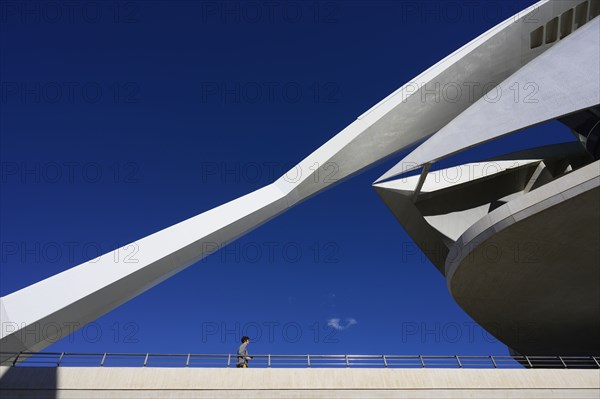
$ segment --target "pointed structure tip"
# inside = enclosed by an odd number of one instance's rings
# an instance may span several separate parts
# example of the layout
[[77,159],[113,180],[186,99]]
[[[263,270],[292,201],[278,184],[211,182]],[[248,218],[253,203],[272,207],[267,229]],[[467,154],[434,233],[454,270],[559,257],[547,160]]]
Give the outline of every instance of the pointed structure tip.
[[374,186],[379,183],[383,183],[388,180],[398,177],[402,175],[423,167],[423,164],[419,164],[413,163],[413,166],[406,168],[402,167],[402,165],[406,165],[407,163],[406,161],[408,156],[401,161],[381,176],[375,181],[371,184]]

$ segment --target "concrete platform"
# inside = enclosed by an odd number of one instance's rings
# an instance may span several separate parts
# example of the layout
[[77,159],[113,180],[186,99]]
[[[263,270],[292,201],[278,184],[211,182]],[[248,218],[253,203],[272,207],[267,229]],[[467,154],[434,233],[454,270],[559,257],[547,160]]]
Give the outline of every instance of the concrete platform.
[[600,370],[513,369],[509,370],[493,369],[272,369],[161,368],[44,367],[0,367],[0,395],[3,399],[26,398],[185,398],[480,398],[600,398]]

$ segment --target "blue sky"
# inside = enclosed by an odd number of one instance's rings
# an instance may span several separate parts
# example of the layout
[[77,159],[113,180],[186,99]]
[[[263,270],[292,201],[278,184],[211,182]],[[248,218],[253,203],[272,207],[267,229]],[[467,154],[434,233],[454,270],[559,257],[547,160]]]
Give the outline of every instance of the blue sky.
[[[3,296],[270,183],[384,97],[451,52],[534,1],[479,1],[462,3],[439,1],[205,2],[149,1],[92,3],[3,2],[0,12],[0,152],[2,169],[0,199],[0,292]],[[235,351],[242,333],[254,338],[251,353],[464,354],[507,354],[507,348],[485,332],[453,302],[443,277],[417,249],[371,187],[371,183],[401,158],[401,154],[303,203],[214,254],[54,344],[47,351],[195,353],[225,353]],[[566,129],[554,121],[469,152],[469,159],[480,159],[515,148],[573,139]],[[136,256],[124,249],[121,256]]]

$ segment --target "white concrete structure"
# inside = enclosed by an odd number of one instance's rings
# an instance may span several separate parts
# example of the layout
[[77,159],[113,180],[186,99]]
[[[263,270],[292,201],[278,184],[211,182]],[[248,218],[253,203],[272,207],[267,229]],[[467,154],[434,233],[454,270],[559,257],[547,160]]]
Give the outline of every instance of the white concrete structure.
[[[496,92],[506,94],[482,97],[432,136],[381,177],[373,186],[411,237],[446,278],[449,291],[460,306],[481,325],[514,351],[534,355],[600,353],[600,255],[600,85],[600,18],[596,17],[587,24],[581,23],[589,6],[598,8],[600,2],[582,2],[541,24],[541,33],[532,33],[530,44],[534,47],[534,35],[541,35],[535,46],[559,40],[553,25],[561,26],[561,41],[518,70],[495,88]],[[562,121],[585,143],[585,147],[575,143],[536,148],[505,155],[501,157],[430,172],[433,164],[460,151],[543,122],[556,119]],[[534,97],[515,97],[513,88],[525,88],[529,85]],[[573,32],[567,29],[578,14],[579,29]],[[421,170],[419,175],[402,177],[406,172]]]
[[27,398],[32,399],[51,398],[62,399],[97,398],[101,399],[208,398],[352,398],[356,399],[383,398],[514,398],[571,398],[598,398],[600,394],[600,370],[524,370],[468,369],[451,370],[441,369],[267,369],[143,368],[86,368],[62,367],[56,368],[0,367],[0,387],[3,399]]
[[437,132],[378,180],[381,181],[417,168],[427,163],[431,163],[463,150],[508,134],[600,104],[600,77],[598,66],[600,62],[600,19],[596,18],[558,43],[551,49],[533,60],[510,76]]
[[[79,328],[196,262],[219,247],[241,236],[300,202],[417,142],[435,134],[430,140],[435,143],[436,135],[462,137],[466,125],[474,131],[474,137],[466,136],[451,152],[545,120],[584,110],[598,103],[598,80],[592,76],[598,69],[599,0],[543,0],[491,29],[442,60],[371,108],[274,183],[256,191],[132,243],[137,249],[138,263],[129,263],[111,253],[0,298],[1,341],[4,352],[38,351],[73,330],[58,330],[47,326],[75,325]],[[503,103],[495,106],[486,102],[484,95],[496,87],[506,88],[512,76],[519,81],[539,75],[551,90],[545,91],[532,118],[513,118],[507,112],[518,112],[522,108]],[[481,209],[470,212],[469,221],[456,228],[450,226],[448,218],[431,216],[428,221],[442,230],[442,233],[421,220],[415,231],[419,242],[433,237],[445,246],[482,213]],[[432,157],[428,149],[419,151],[415,161],[417,165],[434,161],[445,155],[437,152]],[[469,89],[465,94],[451,100],[443,98],[443,90],[449,86]],[[492,133],[483,122],[491,121],[490,113],[504,122]],[[573,57],[585,53],[574,68],[566,66],[564,57]],[[417,196],[427,175],[428,165],[411,197]],[[571,84],[578,89],[568,92],[557,101],[556,94],[569,89]],[[25,333],[27,328],[37,330],[37,334]],[[434,260],[435,264],[442,269],[441,260]],[[394,170],[385,177],[390,177],[399,171]],[[0,362],[11,360],[6,355]],[[477,125],[469,125],[475,117]],[[549,63],[559,68],[548,68]],[[380,190],[390,188],[379,185]]]

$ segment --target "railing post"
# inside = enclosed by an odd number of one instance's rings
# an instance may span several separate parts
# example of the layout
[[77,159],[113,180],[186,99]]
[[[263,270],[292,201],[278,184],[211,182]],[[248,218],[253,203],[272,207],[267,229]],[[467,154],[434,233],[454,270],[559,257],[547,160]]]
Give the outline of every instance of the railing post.
[[419,355],[419,357],[421,364],[422,368],[425,368],[425,365],[422,355]]
[[149,358],[149,353],[147,353],[145,357],[143,367],[146,367],[147,366],[148,356]]
[[563,365],[564,368],[568,368],[566,364],[562,358],[561,356],[557,356],[559,360],[560,360]]
[[268,368],[272,367],[271,366],[271,356],[272,355],[268,354]]
[[349,361],[347,353],[345,356],[346,367],[349,367]]
[[458,355],[455,355],[455,357],[457,361],[459,368],[462,368],[462,364],[460,360]]
[[529,365],[530,368],[533,368],[533,366],[528,356],[524,356],[526,360]]
[[186,361],[186,363],[185,367],[189,367],[189,366],[191,355],[192,354],[188,353]]
[[592,358],[595,362],[600,369],[600,364],[594,355],[593,357],[592,355]]
[[493,356],[491,355],[490,354],[490,358],[495,369],[496,367],[497,369],[497,365]]
[[384,366],[386,369],[388,366],[387,360],[385,355],[382,355]]
[[310,354],[307,354],[307,367],[309,368],[311,367],[310,358]]
[[62,352],[57,362],[57,367],[61,366],[60,365],[60,361],[61,362],[64,356],[65,352]]
[[104,353],[101,361],[100,366],[103,367],[105,362],[106,356],[107,358],[107,353]]
[[229,369],[231,362],[231,354],[228,354],[228,359],[227,366]]
[[15,366],[16,366],[16,364],[19,358],[22,353],[23,352],[19,352],[15,358],[15,360],[14,360],[12,365]]

